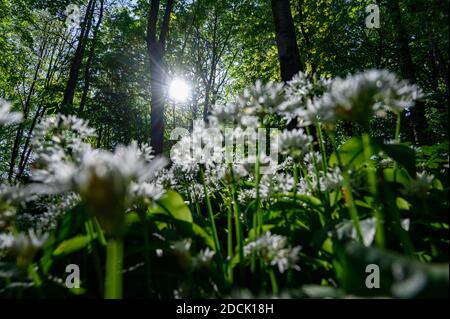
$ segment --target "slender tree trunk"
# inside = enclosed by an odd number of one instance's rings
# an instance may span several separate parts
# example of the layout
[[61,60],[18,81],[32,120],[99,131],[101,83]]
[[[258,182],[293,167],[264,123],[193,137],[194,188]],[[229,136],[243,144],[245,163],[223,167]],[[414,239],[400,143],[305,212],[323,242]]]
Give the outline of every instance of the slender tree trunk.
[[311,74],[315,74],[317,69],[317,64],[314,57],[311,52],[312,52],[312,46],[309,34],[306,30],[304,22],[305,22],[304,12],[303,10],[304,6],[304,2],[303,0],[299,0],[298,3],[298,13],[300,22],[299,25],[301,34],[305,42],[306,50],[306,54],[305,54],[309,61],[311,65]]
[[71,66],[68,80],[64,94],[63,100],[61,106],[61,111],[65,114],[65,109],[72,106],[78,79],[79,72],[82,62],[84,54],[86,42],[90,31],[95,5],[96,0],[89,0],[80,34],[79,40]]
[[28,118],[29,113],[31,105],[31,100],[35,90],[35,85],[36,85],[43,61],[45,57],[45,53],[47,44],[47,38],[46,38],[39,49],[38,61],[31,84],[23,109],[24,117],[24,121],[19,124],[13,146],[11,154],[8,176],[8,181],[11,182],[13,178],[14,173],[14,169],[16,165],[16,161],[19,154],[19,150],[25,128],[25,123]]
[[104,8],[104,0],[100,0],[100,9],[98,19],[95,27],[91,45],[88,56],[85,69],[84,86],[82,95],[80,103],[79,111],[82,113],[84,110],[88,92],[89,92],[90,82],[90,69],[94,59],[95,47],[99,29],[102,21]]

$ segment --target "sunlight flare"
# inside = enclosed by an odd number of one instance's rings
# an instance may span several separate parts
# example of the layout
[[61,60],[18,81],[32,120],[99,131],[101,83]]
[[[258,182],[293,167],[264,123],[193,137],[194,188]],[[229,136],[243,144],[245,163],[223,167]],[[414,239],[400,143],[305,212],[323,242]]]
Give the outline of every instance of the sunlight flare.
[[184,80],[180,78],[175,78],[170,82],[169,86],[169,90],[168,92],[171,99],[177,102],[186,102],[190,96],[190,88],[188,83]]

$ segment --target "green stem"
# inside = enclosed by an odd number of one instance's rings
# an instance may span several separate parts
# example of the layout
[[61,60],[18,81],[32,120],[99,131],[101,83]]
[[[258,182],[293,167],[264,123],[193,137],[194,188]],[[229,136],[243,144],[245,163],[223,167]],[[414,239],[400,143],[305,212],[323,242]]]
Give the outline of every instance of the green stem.
[[340,168],[343,179],[343,191],[344,199],[354,226],[355,228],[358,239],[362,244],[364,243],[361,229],[359,221],[359,217],[355,202],[354,203],[353,195],[351,189],[350,182],[347,170],[343,165],[341,157],[337,147],[335,139],[333,135],[330,135],[331,142],[338,161],[339,168]]
[[367,133],[363,133],[362,137],[364,152],[365,159],[367,164],[367,175],[369,184],[369,188],[374,200],[373,204],[371,205],[373,210],[374,216],[376,220],[376,232],[375,239],[377,246],[381,248],[385,246],[385,238],[383,224],[383,217],[377,204],[379,197],[377,188],[376,171],[375,167],[373,166],[371,157],[373,153],[371,146],[370,137]]
[[277,282],[275,274],[273,269],[271,268],[269,268],[269,274],[271,283],[272,291],[273,295],[278,295],[279,291]]
[[200,169],[200,177],[203,187],[205,198],[207,208],[208,216],[210,220],[215,248],[221,260],[221,252],[216,225],[215,222],[211,203],[204,175],[203,169]]
[[[227,259],[229,263],[231,262],[233,254],[233,234],[232,230],[233,226],[232,220],[233,214],[231,207],[231,205],[227,205]],[[228,267],[228,279],[231,284],[233,281],[233,272],[231,267]]]
[[322,157],[322,161],[323,171],[326,172],[327,172],[328,169],[327,164],[327,156],[325,147],[324,142],[323,135],[320,122],[316,126],[316,128],[318,135],[320,151]]
[[107,247],[106,271],[105,292],[105,299],[122,299],[122,273],[123,251],[123,242],[122,238],[112,238],[108,240]]
[[294,200],[295,202],[297,198],[298,184],[299,179],[298,176],[298,170],[297,165],[294,161],[293,166],[293,175],[294,181],[293,194]]
[[99,243],[96,239],[101,236],[97,233],[97,232],[94,225],[95,225],[95,219],[91,218],[85,222],[85,226],[87,231],[88,236],[90,237],[92,250],[93,254],[94,264],[96,271],[98,284],[99,286],[99,290],[103,295],[103,286],[102,284],[103,280],[103,276],[98,249],[99,247]]
[[150,235],[148,229],[148,227],[146,217],[146,212],[144,209],[139,215],[141,221],[144,240],[144,258],[146,273],[147,289],[147,293],[148,297],[151,297],[152,293],[152,284],[151,271],[150,250],[149,237]]
[[28,273],[34,284],[36,286],[37,292],[40,298],[44,298],[45,297],[43,292],[42,285],[42,281],[37,271],[34,269],[35,265],[36,264],[31,263],[28,267]]
[[244,278],[244,258],[243,247],[242,228],[239,209],[237,202],[236,185],[232,163],[229,166],[232,181],[231,185],[232,191],[233,208],[235,220],[236,236],[236,241],[238,245],[239,264],[240,270],[240,280],[242,285]]
[[[259,152],[258,154],[257,152],[255,167],[255,181],[256,187],[256,217],[257,215],[256,221],[256,225],[253,225],[255,230],[255,226],[257,227],[256,230],[256,237],[260,236],[262,232],[262,218],[260,208],[260,186],[259,188],[260,182],[260,167]],[[257,151],[258,152],[258,148]]]
[[[330,210],[331,204],[330,199],[330,195],[328,191],[323,194],[320,190],[320,177],[319,170],[315,154],[313,143],[310,143],[309,147],[316,177],[316,183],[317,189],[320,195],[325,200],[326,206],[326,210],[328,211],[332,211]],[[321,131],[320,138],[322,143],[321,152],[321,153],[322,154],[322,147],[324,150],[324,146],[322,137],[322,133]],[[312,135],[311,134],[309,127],[310,126],[306,126],[306,131],[308,135]],[[323,157],[322,155],[321,156],[323,161]],[[326,153],[325,155],[325,160],[326,158]]]
[[[395,134],[395,143],[398,144],[400,143],[400,136],[401,118],[401,114],[399,113],[397,113],[396,127]],[[397,181],[397,163],[395,160],[394,165],[394,183],[398,182]]]
[[395,143],[400,143],[400,135],[401,119],[401,114],[399,113],[397,113],[396,127],[395,134]]

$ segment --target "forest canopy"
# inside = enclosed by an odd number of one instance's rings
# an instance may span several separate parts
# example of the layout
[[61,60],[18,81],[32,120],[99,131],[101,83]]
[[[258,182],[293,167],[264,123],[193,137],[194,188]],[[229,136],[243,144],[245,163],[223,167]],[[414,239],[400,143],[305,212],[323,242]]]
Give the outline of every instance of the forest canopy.
[[[422,297],[448,297],[448,169],[449,41],[447,0],[228,0],[0,0],[0,297],[179,298],[207,298],[281,296],[296,298],[349,296],[409,298]],[[379,278],[367,284],[368,264],[378,266]],[[76,265],[76,280],[67,285],[67,265]]]

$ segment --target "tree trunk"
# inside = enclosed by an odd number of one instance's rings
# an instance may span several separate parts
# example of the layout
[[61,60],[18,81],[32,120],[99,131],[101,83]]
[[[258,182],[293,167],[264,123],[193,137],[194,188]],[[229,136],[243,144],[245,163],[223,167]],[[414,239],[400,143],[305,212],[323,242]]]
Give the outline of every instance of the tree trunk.
[[148,17],[147,34],[147,47],[150,60],[151,92],[151,145],[156,155],[162,154],[164,137],[164,95],[166,79],[166,75],[164,63],[164,58],[165,42],[169,27],[170,17],[174,4],[174,0],[167,0],[165,11],[160,33],[159,40],[156,37],[156,27],[158,18],[159,4],[160,0],[152,0],[151,3]]
[[[394,25],[397,45],[399,55],[399,64],[401,73],[404,78],[409,80],[413,83],[416,83],[415,66],[413,62],[409,42],[409,37],[407,31],[402,22],[402,14],[398,0],[390,0],[385,3],[391,15],[392,21]],[[425,103],[418,101],[415,106],[411,108],[411,113],[410,120],[412,123],[414,131],[414,138],[421,144],[427,144],[429,141],[429,137],[427,133],[428,126],[425,115]]]
[[278,50],[278,54],[280,62],[281,78],[284,82],[291,80],[294,75],[303,69],[300,57],[298,46],[296,40],[295,28],[294,25],[289,0],[271,0],[272,11],[275,27],[276,41]]
[[34,93],[39,74],[43,61],[45,57],[45,53],[47,44],[47,37],[43,42],[39,50],[38,62],[36,67],[31,85],[27,95],[27,98],[24,104],[23,110],[24,116],[24,120],[19,124],[14,142],[11,154],[8,176],[8,181],[11,182],[13,178],[16,161],[19,154],[19,150],[25,128],[25,124],[28,117],[31,105],[31,99]]
[[[299,72],[304,70],[301,60],[296,38],[295,30],[290,5],[290,0],[271,0],[272,11],[275,29],[276,40],[280,65],[281,78],[284,83],[291,80],[293,76]],[[291,130],[297,127],[297,119],[293,119],[288,125],[287,129]]]
[[86,64],[85,71],[84,86],[79,108],[80,114],[84,111],[87,95],[89,91],[90,83],[90,69],[94,59],[95,45],[99,29],[102,21],[104,8],[104,0],[100,0],[100,10],[98,20],[96,25],[94,29],[94,35],[93,33],[92,43],[89,51],[88,58]]
[[72,106],[78,79],[79,72],[82,62],[84,54],[86,42],[89,34],[93,16],[95,5],[96,0],[89,0],[84,19],[83,25],[81,29],[79,40],[71,66],[68,80],[64,94],[63,100],[61,106],[61,110],[64,114],[67,108]]

